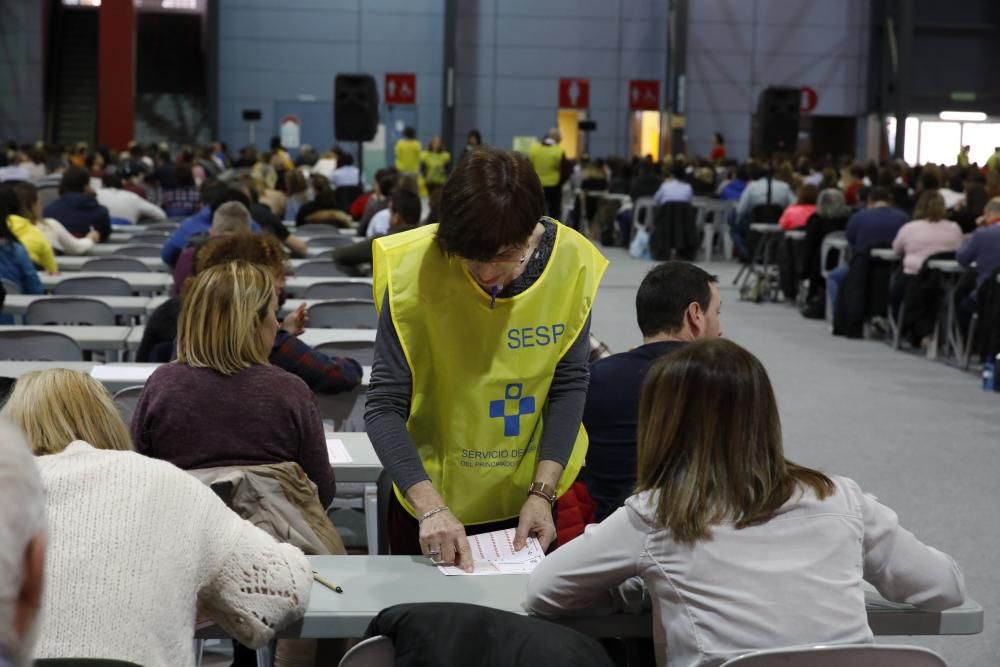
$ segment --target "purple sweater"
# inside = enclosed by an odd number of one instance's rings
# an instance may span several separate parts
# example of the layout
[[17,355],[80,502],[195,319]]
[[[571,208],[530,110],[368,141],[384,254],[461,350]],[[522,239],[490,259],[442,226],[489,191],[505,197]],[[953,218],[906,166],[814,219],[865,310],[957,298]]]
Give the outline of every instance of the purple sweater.
[[144,455],[168,461],[185,470],[226,466],[247,466],[295,461],[317,486],[319,498],[325,508],[335,495],[335,479],[329,461],[322,421],[314,395],[302,379],[274,366],[254,366],[227,377],[211,369],[195,368],[177,362],[163,365],[154,372],[146,383],[133,415],[131,433],[135,449]]

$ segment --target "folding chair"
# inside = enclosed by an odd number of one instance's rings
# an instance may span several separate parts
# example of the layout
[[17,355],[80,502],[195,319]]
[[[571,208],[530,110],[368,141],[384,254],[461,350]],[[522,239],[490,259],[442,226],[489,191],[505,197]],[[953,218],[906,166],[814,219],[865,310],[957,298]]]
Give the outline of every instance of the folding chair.
[[133,296],[133,291],[129,283],[119,277],[105,276],[85,276],[81,275],[65,279],[56,284],[52,291],[54,295],[67,296]]
[[295,235],[307,239],[311,239],[320,236],[338,236],[342,235],[339,229],[332,225],[317,223],[305,224],[294,228]]
[[151,231],[155,231],[172,233],[174,231],[179,227],[179,223],[166,221],[143,225],[144,229]]
[[853,667],[857,666],[872,667],[947,667],[947,664],[940,655],[930,650],[916,646],[863,644],[859,645],[820,645],[805,647],[795,647],[756,651],[751,652],[723,663],[722,667]]
[[354,299],[324,301],[314,304],[307,309],[310,326],[324,328],[355,329],[376,329],[378,322],[378,316],[372,300]]
[[165,231],[160,232],[156,231],[151,231],[149,232],[137,233],[132,236],[130,240],[131,243],[140,243],[161,244],[167,240],[170,236],[170,233]]
[[350,649],[343,657],[339,663],[339,667],[392,667],[395,663],[395,655],[393,645],[390,638],[382,635],[378,635],[364,640]]
[[332,281],[316,283],[308,287],[304,294],[304,299],[372,299],[372,286],[362,282],[336,282]]
[[345,357],[355,360],[362,366],[370,366],[373,364],[374,346],[374,341],[342,341],[340,342],[329,342],[318,345],[315,349],[329,356],[342,358]]
[[143,262],[132,257],[124,256],[106,256],[104,257],[97,257],[84,262],[80,269],[83,271],[110,272],[152,272],[150,268]]
[[114,250],[112,255],[117,256],[146,257],[160,257],[161,251],[161,245],[145,243],[138,243],[133,236],[132,242]]
[[30,303],[24,314],[24,325],[78,325],[101,326],[115,326],[117,322],[116,315],[110,306],[100,300],[82,297],[66,297],[37,300]]
[[297,267],[294,272],[296,276],[309,277],[346,277],[349,275],[339,267],[335,262],[327,260],[305,261]]
[[84,356],[82,350],[76,341],[70,337],[58,332],[26,329],[20,330],[12,330],[0,331],[0,359],[23,361],[84,361]]
[[334,248],[354,245],[359,239],[344,235],[325,235],[323,236],[315,236],[307,239],[307,245],[312,248]]
[[121,416],[123,421],[127,425],[131,424],[133,415],[140,396],[144,388],[142,385],[124,387],[113,395],[113,401]]

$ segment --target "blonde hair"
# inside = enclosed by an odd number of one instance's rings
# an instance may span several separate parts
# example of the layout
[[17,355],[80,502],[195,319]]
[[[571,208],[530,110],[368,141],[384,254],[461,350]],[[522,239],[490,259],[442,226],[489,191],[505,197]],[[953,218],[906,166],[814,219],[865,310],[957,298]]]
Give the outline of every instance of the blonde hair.
[[35,455],[55,454],[64,450],[72,441],[82,440],[99,449],[116,450],[132,450],[132,445],[129,433],[109,393],[102,384],[87,374],[69,369],[56,368],[25,374],[18,379],[1,415],[9,419],[23,430]]
[[273,274],[265,268],[242,260],[237,260],[208,268],[198,273],[187,286],[178,322],[177,349],[177,361],[193,367],[211,368],[226,376],[254,365],[267,365],[270,347],[260,336],[259,331],[276,294]]

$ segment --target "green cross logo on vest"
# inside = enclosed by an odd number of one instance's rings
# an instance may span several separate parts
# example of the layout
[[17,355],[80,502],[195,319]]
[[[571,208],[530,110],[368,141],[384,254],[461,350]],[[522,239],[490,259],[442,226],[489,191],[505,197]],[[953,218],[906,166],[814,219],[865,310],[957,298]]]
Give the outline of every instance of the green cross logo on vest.
[[[489,418],[504,418],[504,437],[514,437],[520,435],[520,426],[521,416],[535,413],[535,396],[522,397],[523,385],[519,383],[513,383],[506,386],[504,399],[491,400],[489,404]],[[507,407],[508,403],[513,403],[514,414],[507,414]]]

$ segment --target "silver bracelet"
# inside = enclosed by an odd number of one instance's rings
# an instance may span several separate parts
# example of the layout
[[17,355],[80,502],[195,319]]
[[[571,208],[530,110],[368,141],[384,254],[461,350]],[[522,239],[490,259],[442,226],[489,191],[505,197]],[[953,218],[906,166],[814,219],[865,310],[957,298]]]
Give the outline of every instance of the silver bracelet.
[[418,521],[418,525],[422,524],[424,520],[425,520],[434,515],[444,511],[449,511],[448,507],[444,505],[441,505],[425,513],[420,517]]

